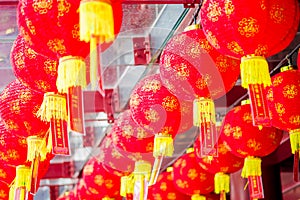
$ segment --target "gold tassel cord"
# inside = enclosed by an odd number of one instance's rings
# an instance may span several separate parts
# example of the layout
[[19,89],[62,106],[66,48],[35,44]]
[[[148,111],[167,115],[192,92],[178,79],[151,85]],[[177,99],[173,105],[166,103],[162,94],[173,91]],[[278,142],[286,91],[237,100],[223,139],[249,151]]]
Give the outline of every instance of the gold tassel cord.
[[295,154],[296,151],[300,149],[300,129],[296,129],[289,131],[290,139],[292,153]]
[[134,190],[134,175],[132,174],[128,176],[123,176],[122,175],[121,180],[120,195],[123,197],[126,197],[128,193],[129,194],[133,194]]
[[86,66],[83,58],[82,57],[74,56],[64,56],[66,57],[62,57],[59,61],[58,70],[58,74],[56,84],[57,88],[60,93],[66,93],[68,92],[68,88],[75,86],[80,86],[85,89],[87,83],[86,82]]
[[155,159],[152,170],[149,182],[149,186],[154,185],[156,183],[161,167],[162,162],[163,160],[163,156],[157,156],[159,157],[155,157]]
[[173,155],[174,150],[173,141],[173,137],[172,139],[171,135],[166,135],[159,133],[161,134],[155,134],[154,142],[153,155],[156,158],[161,156],[165,156],[170,157]]
[[268,64],[265,58],[261,56],[249,55],[242,57],[240,66],[241,72],[241,78],[242,84],[241,82],[242,87],[247,88],[249,84],[262,84],[265,86],[263,87],[270,86],[271,84],[271,78],[269,73]]
[[230,176],[227,174],[221,173],[223,172],[219,172],[215,174],[214,179],[214,183],[215,189],[214,189],[216,194],[220,194],[223,190],[226,194],[227,193],[230,191]]
[[249,156],[245,158],[241,176],[244,178],[248,178],[250,176],[261,176],[262,173],[261,168],[261,160],[262,159],[251,156]]
[[41,118],[42,120],[50,122],[52,118],[53,119],[60,119],[67,120],[67,105],[66,98],[64,95],[56,94],[52,92],[47,92],[49,93],[45,93],[44,96],[43,102],[40,108],[37,113],[37,116]]
[[16,175],[14,180],[14,184],[12,185],[10,190],[9,193],[9,200],[13,200],[17,197],[15,196],[17,189],[19,192],[19,194],[18,199],[23,200],[27,199],[25,198],[28,192],[29,192],[31,188],[31,169],[28,167],[24,165],[18,165],[16,168]]

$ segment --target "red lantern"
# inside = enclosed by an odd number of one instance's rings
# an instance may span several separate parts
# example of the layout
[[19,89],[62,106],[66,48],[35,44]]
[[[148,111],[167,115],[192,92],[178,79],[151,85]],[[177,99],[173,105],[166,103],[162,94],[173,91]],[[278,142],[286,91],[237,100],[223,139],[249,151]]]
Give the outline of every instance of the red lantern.
[[199,26],[195,26],[185,31],[176,35],[171,38],[164,49],[160,58],[160,74],[162,78],[162,81],[169,90],[180,99],[193,100],[200,97],[216,99],[226,94],[235,84],[240,74],[239,65],[240,64],[239,60],[222,55],[211,46],[207,40],[202,30]]
[[4,124],[8,131],[12,133],[12,134],[16,134],[21,136],[26,137],[30,135],[37,135],[44,136],[44,135],[49,127],[48,123],[41,121],[36,115],[37,111],[38,111],[43,100],[43,94],[29,89],[22,84],[17,80],[15,80],[6,86],[6,87],[2,92],[0,96],[0,113]]
[[110,133],[112,138],[113,144],[114,145],[119,148],[125,151],[133,152],[148,153],[152,153],[154,144],[153,145],[154,139],[154,135],[149,133],[135,122],[132,118],[130,110],[126,110],[117,117],[119,118],[115,122]]
[[[5,182],[9,184],[11,184],[12,183],[14,178],[16,174],[16,166],[13,165],[8,162],[6,163],[0,163],[0,182]],[[1,196],[0,194],[0,198],[1,200]],[[2,149],[1,151],[3,151]]]
[[120,197],[121,200],[121,197],[119,196],[120,188],[120,177],[115,175],[108,172],[103,168],[102,164],[96,157],[92,157],[83,168],[83,180],[85,181],[87,190],[93,195],[95,199],[102,199],[106,197],[112,198],[113,197],[115,198]]
[[194,195],[207,194],[213,191],[214,187],[214,178],[213,174],[208,173],[207,171],[200,167],[196,160],[196,156],[194,152],[192,152],[184,155],[179,158],[173,165],[173,182],[176,189],[181,192],[188,195],[192,196]]
[[177,199],[184,200],[189,200],[191,197],[180,192],[176,190],[176,189],[173,184],[173,176],[172,171],[165,171],[167,172],[163,172],[159,175],[156,183],[150,187],[149,186],[148,195],[148,199],[153,200],[159,199],[168,200],[173,200]]
[[1,123],[0,126],[0,141],[1,139],[0,148],[0,163],[5,165],[5,164],[9,166],[16,166],[25,163],[27,156],[27,147],[26,138],[15,135],[10,132],[6,129],[5,125]]
[[164,87],[160,78],[159,73],[154,75],[150,75],[146,77],[137,84],[133,91],[131,95],[130,102],[130,108],[132,115],[133,119],[141,126],[148,130],[153,134],[161,133],[164,135],[171,135],[173,138],[177,134],[181,118],[180,102],[175,96],[170,93],[166,87]]
[[10,191],[9,187],[9,183],[8,183],[1,181],[0,182],[0,199],[7,200],[5,199],[9,199],[9,189]]
[[231,56],[237,58],[241,58],[241,82],[242,87],[249,89],[249,93],[252,109],[252,115],[254,124],[260,126],[271,126],[271,119],[267,105],[266,98],[264,91],[264,87],[269,86],[271,82],[269,73],[268,64],[265,58],[275,54],[286,48],[295,36],[299,22],[299,6],[297,0],[289,0],[284,2],[279,0],[259,1],[257,0],[246,3],[242,1],[234,0],[229,2],[218,0],[208,0],[204,2],[201,11],[201,21],[204,32],[209,42],[219,51],[225,55]]
[[44,55],[39,54],[29,47],[25,42],[22,36],[18,35],[13,45],[11,52],[11,60],[12,66],[14,73],[17,78],[21,82],[26,86],[33,90],[36,90],[42,92],[57,91],[56,86],[58,60],[54,60]]
[[297,105],[300,99],[300,70],[293,70],[291,66],[287,66],[282,68],[281,67],[281,72],[277,74],[272,77],[272,85],[269,89],[267,94],[270,109],[272,116],[272,122],[273,126],[286,131],[290,133],[290,137],[291,147],[292,153],[295,154],[294,159],[294,177],[295,181],[298,181],[298,165],[300,145],[300,109]]
[[100,146],[100,152],[98,158],[102,163],[104,168],[109,172],[116,175],[123,176],[128,175],[133,172],[134,168],[134,161],[128,157],[120,153],[119,149],[114,146],[110,135],[109,135],[105,137]]
[[230,176],[227,174],[233,173],[237,171],[243,167],[243,159],[232,154],[230,148],[227,143],[220,139],[218,140],[217,147],[218,152],[217,156],[214,155],[201,157],[200,158],[201,146],[198,138],[194,144],[195,152],[197,160],[199,163],[199,165],[210,173],[214,174],[215,178],[214,179],[215,193],[220,195],[220,199],[225,200],[226,198],[226,193],[230,192]]
[[[244,162],[244,166],[242,172],[242,177],[248,178],[249,182],[250,195],[252,199],[263,198],[263,192],[261,178],[261,161],[260,157],[266,156],[273,152],[280,144],[283,135],[282,131],[279,130],[273,127],[264,127],[261,129],[255,126],[253,126],[252,122],[251,109],[248,101],[247,100],[243,102],[243,105],[236,107],[227,113],[224,119],[221,135],[220,136],[229,146],[232,150],[233,154],[240,157],[245,158]],[[258,184],[252,183],[254,182]]]

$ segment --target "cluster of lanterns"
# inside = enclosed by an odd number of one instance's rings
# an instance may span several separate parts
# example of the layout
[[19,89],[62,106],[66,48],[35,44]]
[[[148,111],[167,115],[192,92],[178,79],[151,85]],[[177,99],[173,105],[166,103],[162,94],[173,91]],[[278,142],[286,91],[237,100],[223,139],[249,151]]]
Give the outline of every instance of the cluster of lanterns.
[[[300,74],[297,70],[286,67],[277,75],[270,77],[266,58],[283,50],[294,39],[299,23],[299,6],[297,0],[273,0],[244,2],[240,0],[223,1],[219,0],[205,0],[200,11],[201,25],[192,25],[169,40],[160,58],[160,73],[146,76],[134,88],[130,97],[129,109],[119,114],[111,129],[99,147],[99,153],[91,157],[83,168],[82,177],[72,190],[62,195],[59,199],[132,199],[136,200],[153,199],[218,199],[225,200],[230,187],[230,179],[228,174],[241,170],[241,176],[248,179],[251,199],[264,198],[261,174],[261,158],[273,152],[280,144],[284,131],[289,131],[294,158],[299,159],[300,145],[300,110],[290,106],[298,103],[300,95]],[[41,179],[54,155],[69,155],[68,134],[69,130],[84,134],[83,112],[77,109],[82,103],[82,90],[88,83],[102,91],[101,69],[98,53],[106,49],[120,29],[122,18],[121,1],[102,1],[70,0],[42,2],[34,0],[20,0],[18,8],[18,22],[20,33],[15,41],[11,55],[12,66],[17,79],[8,85],[0,95],[1,133],[0,154],[1,158],[0,175],[0,197],[4,199],[22,200],[29,199],[36,193]],[[248,89],[250,98],[228,112],[220,125],[216,118],[214,100],[223,96],[232,89],[240,76],[242,80],[242,86]],[[199,136],[195,141],[194,146],[176,160],[166,172],[160,173],[163,159],[174,155],[173,139],[179,134],[185,134],[192,126],[196,126]]]

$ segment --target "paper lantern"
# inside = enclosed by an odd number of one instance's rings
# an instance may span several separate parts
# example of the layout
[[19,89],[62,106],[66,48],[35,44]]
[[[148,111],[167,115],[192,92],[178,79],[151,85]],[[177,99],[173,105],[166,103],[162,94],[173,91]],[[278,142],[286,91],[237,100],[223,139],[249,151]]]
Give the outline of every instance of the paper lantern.
[[216,99],[226,94],[235,84],[240,74],[239,65],[240,64],[239,60],[225,56],[216,51],[213,46],[209,44],[202,30],[198,25],[189,26],[187,30],[174,36],[169,40],[160,57],[160,75],[165,86],[179,99],[193,100],[200,97]]
[[165,171],[167,172],[162,172],[158,177],[158,179],[156,183],[150,187],[149,186],[148,195],[148,199],[155,200],[157,199],[172,200],[178,199],[183,200],[190,200],[191,197],[180,192],[176,190],[176,189],[173,184],[173,178],[172,171]]
[[3,122],[5,126],[11,134],[16,134],[25,137],[32,135],[38,135],[43,136],[49,127],[48,123],[41,121],[36,115],[36,113],[40,107],[43,100],[43,94],[36,91],[31,90],[22,84],[17,80],[15,80],[6,86],[6,87],[2,92],[0,96],[0,114],[2,118]]
[[9,198],[9,183],[8,183],[1,181],[0,182],[0,199],[1,199],[5,200]]
[[120,186],[120,177],[115,175],[108,172],[103,168],[102,164],[96,157],[92,157],[83,168],[83,175],[82,177],[86,184],[86,187],[89,192],[93,195],[95,199],[102,199],[106,197],[110,198],[119,196]]
[[0,146],[0,158],[1,156],[0,163],[2,164],[10,166],[15,166],[23,164],[26,161],[27,157],[27,147],[26,138],[13,134],[9,131],[8,131],[3,123],[1,123],[0,126],[0,137],[1,141]]
[[152,153],[154,144],[154,135],[149,133],[135,122],[132,118],[130,110],[126,110],[118,116],[118,118],[115,122],[110,133],[112,138],[113,144],[117,147],[125,151],[133,152],[148,153]]
[[58,61],[57,59],[52,59],[44,55],[42,55],[36,52],[27,45],[21,35],[18,35],[13,45],[11,52],[11,62],[14,73],[18,80],[31,89],[41,92],[57,91],[56,86],[57,73]]
[[213,191],[214,187],[214,175],[207,172],[207,171],[200,167],[196,160],[196,156],[194,152],[190,152],[180,157],[173,165],[173,181],[175,188],[179,191],[183,193],[191,196],[196,195],[204,195],[209,193]]
[[265,58],[275,54],[286,48],[295,36],[299,22],[299,6],[297,0],[291,0],[284,2],[277,0],[262,1],[257,0],[245,3],[240,1],[234,0],[229,2],[218,0],[208,0],[204,2],[201,11],[201,23],[205,34],[209,42],[219,51],[223,54],[237,58],[241,58],[241,83],[242,87],[249,89],[250,93],[251,105],[253,109],[252,117],[255,125],[262,126],[271,126],[269,113],[263,88],[270,85],[271,81],[268,68],[268,64]]
[[272,86],[268,90],[268,96],[267,94],[271,115],[272,113],[272,122],[273,126],[285,131],[289,132],[291,145],[291,149],[293,154],[295,154],[294,159],[294,178],[297,182],[298,178],[298,165],[300,145],[300,107],[296,106],[300,99],[300,70],[294,70],[291,66],[281,67],[281,72],[277,74],[272,77]]
[[215,193],[221,195],[219,199],[226,200],[226,193],[230,193],[230,178],[229,174],[235,172],[239,170],[243,167],[243,159],[232,154],[230,148],[227,143],[220,139],[216,145],[217,150],[217,156],[213,152],[211,156],[207,156],[201,157],[200,155],[201,147],[200,143],[199,138],[195,141],[194,146],[195,151],[197,162],[198,160],[199,165],[210,173],[214,174],[215,178],[214,179],[214,183]]
[[175,96],[170,93],[166,87],[164,87],[161,79],[159,74],[154,74],[146,77],[138,83],[131,94],[130,99],[130,108],[132,115],[133,119],[141,126],[153,134],[160,133],[164,135],[172,135],[174,138],[177,133],[179,126],[181,118],[180,102]]
[[[11,184],[16,174],[16,166],[13,165],[8,162],[6,163],[0,163],[0,182],[6,182],[7,184]],[[1,200],[1,196],[0,194],[0,198]]]
[[[250,184],[249,185],[250,194],[251,198],[263,198],[263,193],[261,177],[261,161],[260,157],[266,156],[273,152],[280,144],[283,135],[282,131],[274,127],[264,127],[261,129],[257,127],[252,124],[251,108],[250,107],[249,100],[245,100],[242,105],[234,108],[227,113],[224,119],[223,124],[222,131],[220,136],[229,146],[232,150],[233,154],[240,157],[245,158],[242,173],[242,177],[248,178]],[[258,184],[252,183],[254,182]]]
[[122,176],[128,175],[132,173],[134,169],[134,161],[125,155],[121,154],[118,148],[117,148],[113,145],[112,140],[110,135],[109,135],[104,138],[100,145],[100,152],[97,158],[98,159],[102,162],[104,168],[110,173]]

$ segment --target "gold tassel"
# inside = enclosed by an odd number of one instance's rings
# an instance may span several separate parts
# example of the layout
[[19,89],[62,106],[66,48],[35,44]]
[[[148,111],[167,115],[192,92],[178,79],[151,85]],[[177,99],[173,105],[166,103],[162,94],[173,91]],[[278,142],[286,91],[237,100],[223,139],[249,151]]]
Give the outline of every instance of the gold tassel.
[[203,123],[210,122],[214,124],[216,123],[215,110],[215,106],[213,100],[208,98],[205,98],[201,97],[203,98],[198,98],[194,100],[193,105],[193,122],[194,126],[200,127],[202,124]]
[[58,68],[58,75],[56,83],[57,88],[60,93],[66,93],[68,92],[68,88],[75,86],[80,86],[83,88],[87,87],[86,86],[86,66],[83,58],[78,56],[67,56],[60,58]]
[[120,195],[123,197],[126,197],[128,193],[129,194],[133,194],[134,190],[134,177],[132,173],[131,175],[127,176],[123,176],[122,175],[121,180]]
[[14,179],[9,188],[10,188],[9,193],[9,200],[14,200],[15,196],[15,189],[16,189],[15,185],[14,181],[15,183],[15,179]]
[[31,184],[31,171],[30,167],[28,167],[24,165],[18,165],[16,168],[15,186],[15,188],[17,188],[25,186],[28,192],[29,190],[30,192]]
[[159,157],[155,157],[155,159],[152,170],[149,183],[149,186],[151,186],[155,184],[157,180],[161,167],[162,162],[163,160],[163,156],[157,156]]
[[[90,43],[90,75],[91,89],[96,89],[97,83],[97,77],[99,72],[98,71],[98,67],[100,63],[99,58],[97,45],[98,41],[98,37],[92,37]],[[103,89],[102,87],[101,89]]]
[[293,154],[295,154],[296,151],[300,149],[300,129],[295,129],[290,131],[289,130],[290,139],[291,149]]
[[49,93],[45,93],[44,96],[43,102],[40,108],[37,113],[37,116],[41,118],[42,120],[50,122],[52,118],[53,119],[62,119],[67,120],[67,110],[66,99],[64,95],[56,94],[52,92],[47,92]]
[[172,139],[171,135],[166,135],[159,133],[160,134],[155,134],[154,143],[153,155],[154,157],[165,156],[171,157],[173,154],[174,150],[173,141],[173,137]]
[[215,189],[214,189],[216,194],[220,194],[223,190],[226,194],[227,193],[230,191],[230,176],[227,174],[222,173],[224,172],[219,172],[215,174],[214,179],[214,183]]
[[250,156],[249,156],[245,158],[241,176],[244,178],[248,178],[250,176],[261,176],[262,173],[261,168],[261,159],[256,157]]
[[140,200],[144,200],[145,190],[145,181],[149,181],[151,169],[151,164],[148,162],[141,160],[135,162],[135,166],[133,174],[134,174],[134,179],[135,183],[133,184],[137,184],[137,182],[140,184],[139,189],[140,187],[139,194],[139,198]]
[[191,200],[206,200],[206,197],[199,194],[194,194],[191,196]]
[[27,149],[28,147],[27,154],[27,160],[33,162],[34,158],[35,158],[36,154],[39,154],[42,162],[43,161],[46,159],[47,153],[49,153],[48,148],[47,150],[46,140],[37,136],[29,136],[27,139]]
[[242,84],[241,82],[242,87],[247,88],[249,84],[262,84],[265,86],[263,87],[270,86],[271,84],[271,78],[269,73],[268,64],[265,58],[261,56],[249,55],[242,57],[240,66],[241,72],[241,78]]
[[99,37],[100,43],[113,41],[114,37],[114,19],[112,7],[109,0],[104,1],[96,0],[83,0],[80,2],[79,13],[80,35],[80,40],[87,42],[89,42],[92,36],[96,36]]

